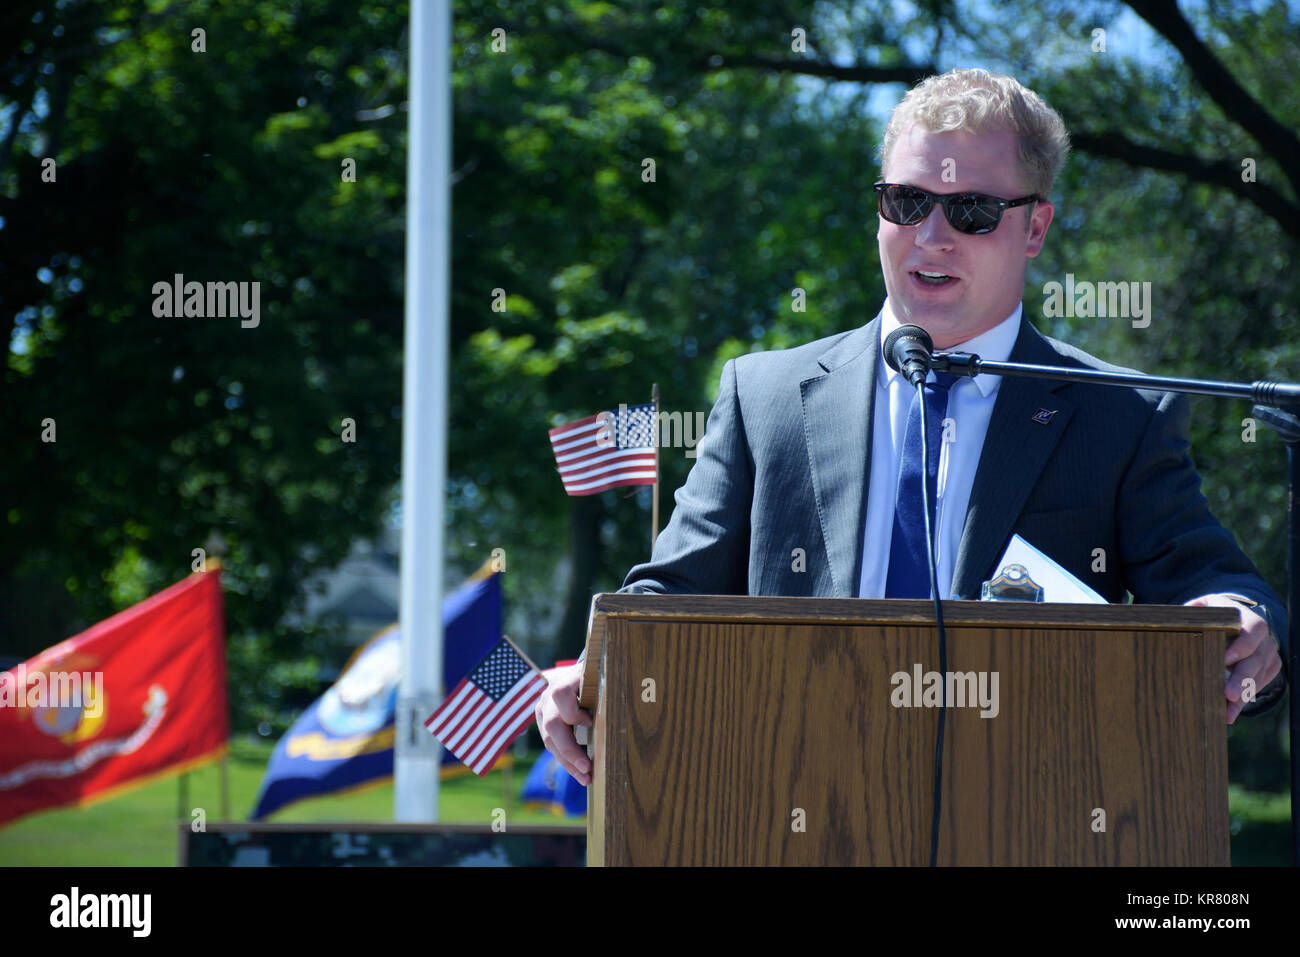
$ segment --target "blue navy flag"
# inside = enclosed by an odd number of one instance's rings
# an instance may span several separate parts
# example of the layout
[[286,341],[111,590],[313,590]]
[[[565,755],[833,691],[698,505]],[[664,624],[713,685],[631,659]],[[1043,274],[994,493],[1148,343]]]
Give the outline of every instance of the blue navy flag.
[[[294,801],[382,782],[392,777],[394,764],[395,707],[400,676],[400,629],[396,623],[377,634],[352,657],[335,684],[300,716],[278,744],[270,759],[251,820],[260,820]],[[484,569],[443,600],[444,642],[444,681],[449,685],[461,680],[502,636],[502,611],[500,574]],[[443,777],[466,772],[454,755],[443,753]]]
[[521,796],[525,809],[550,810],[553,814],[581,817],[587,813],[587,789],[568,773],[549,750],[535,763],[524,784]]

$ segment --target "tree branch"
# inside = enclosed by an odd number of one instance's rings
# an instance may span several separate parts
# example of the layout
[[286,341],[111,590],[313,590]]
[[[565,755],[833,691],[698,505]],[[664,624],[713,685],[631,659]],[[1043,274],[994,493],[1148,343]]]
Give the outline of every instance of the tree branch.
[[1176,5],[1168,0],[1128,0],[1130,7],[1173,45],[1182,56],[1191,73],[1210,98],[1235,122],[1257,139],[1259,143],[1281,163],[1295,192],[1300,195],[1300,169],[1283,159],[1300,155],[1300,138],[1271,115],[1264,106],[1242,87],[1210,49],[1195,33]]
[[[864,83],[888,83],[899,82],[911,85],[939,71],[933,64],[903,64],[895,66],[852,65],[846,66],[810,59],[796,59],[749,53],[732,55],[719,51],[708,51],[697,56],[687,64],[690,69],[706,71],[743,67],[758,68],[772,71],[817,76],[840,81]],[[493,19],[510,34],[544,31],[554,38],[563,40],[575,50],[596,50],[623,60],[639,54],[617,42],[587,34],[572,18],[566,18],[562,24],[546,23],[533,28],[516,21]]]
[[715,70],[739,67],[752,67],[771,71],[816,76],[843,82],[872,83],[904,83],[910,86],[939,71],[933,64],[904,64],[896,66],[851,65],[845,66],[821,61],[802,59],[791,59],[753,54],[737,56],[716,53],[704,56],[690,65],[695,69]]
[[1192,180],[1228,190],[1246,199],[1279,224],[1286,233],[1294,239],[1300,240],[1300,206],[1266,183],[1242,181],[1241,168],[1227,161],[1211,161],[1133,142],[1122,134],[1113,131],[1097,132],[1084,131],[1070,134],[1074,146],[1093,155],[1117,159],[1135,167],[1155,169],[1181,174]]

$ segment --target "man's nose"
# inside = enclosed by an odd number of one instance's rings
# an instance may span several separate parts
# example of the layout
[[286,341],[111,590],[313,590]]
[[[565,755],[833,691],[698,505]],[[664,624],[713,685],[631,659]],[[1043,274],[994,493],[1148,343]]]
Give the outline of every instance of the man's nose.
[[952,246],[956,240],[957,232],[948,221],[945,212],[939,203],[935,203],[924,220],[916,228],[915,243],[919,246],[944,248]]

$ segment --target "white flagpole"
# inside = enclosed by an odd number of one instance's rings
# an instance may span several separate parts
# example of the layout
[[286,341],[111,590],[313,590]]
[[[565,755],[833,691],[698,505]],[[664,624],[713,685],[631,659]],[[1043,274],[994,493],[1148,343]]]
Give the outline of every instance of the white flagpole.
[[451,13],[449,0],[412,0],[410,11],[408,98],[407,209],[402,477],[401,628],[401,673],[396,726],[394,818],[402,822],[437,822],[440,746],[422,723],[441,701],[443,628],[441,617],[444,489],[448,411],[448,353],[451,95],[450,90]]

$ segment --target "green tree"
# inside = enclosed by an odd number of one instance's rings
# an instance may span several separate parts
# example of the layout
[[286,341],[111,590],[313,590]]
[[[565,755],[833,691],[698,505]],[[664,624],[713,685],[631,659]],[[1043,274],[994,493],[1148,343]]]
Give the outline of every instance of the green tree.
[[[1064,113],[1077,149],[1058,187],[1058,220],[1025,288],[1031,316],[1041,311],[1044,283],[1065,276],[1152,281],[1156,314],[1146,330],[1115,322],[1040,319],[1040,327],[1109,358],[1154,371],[1239,378],[1297,377],[1295,242],[1296,21],[1288,5],[1204,5],[1185,15],[1174,4],[925,2],[903,17],[889,5],[589,3],[466,0],[454,6],[452,386],[447,540],[449,579],[505,547],[510,630],[545,658],[578,650],[592,591],[615,588],[648,548],[648,489],[565,498],[544,435],[548,426],[647,398],[658,381],[668,410],[707,411],[723,360],[751,349],[780,348],[868,322],[882,302],[872,193],[883,109],[927,73],[971,63],[1015,73]],[[395,513],[400,449],[406,50],[406,7],[313,0],[134,4],[16,0],[0,14],[0,296],[14,320],[0,403],[6,495],[0,567],[6,653],[31,653],[179,578],[214,530],[225,539],[236,724],[283,723],[340,651],[327,629],[285,625],[306,581]],[[1281,582],[1283,528],[1280,444],[1265,431],[1243,444],[1240,406],[1197,401],[1193,442],[1211,502],[1274,583]],[[173,277],[262,283],[262,324],[153,317],[152,284]],[[1234,734],[1234,761],[1252,747],[1278,767],[1278,723]],[[672,449],[663,458],[663,520],[691,461]],[[54,420],[59,442],[41,442],[43,420]],[[57,182],[42,182],[45,158],[56,160]],[[357,442],[341,441],[344,418],[355,422]],[[1095,29],[1107,29],[1108,51],[1094,51]]]

